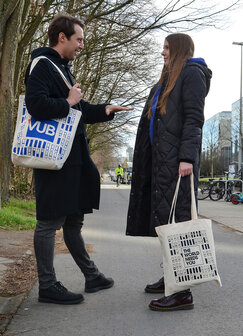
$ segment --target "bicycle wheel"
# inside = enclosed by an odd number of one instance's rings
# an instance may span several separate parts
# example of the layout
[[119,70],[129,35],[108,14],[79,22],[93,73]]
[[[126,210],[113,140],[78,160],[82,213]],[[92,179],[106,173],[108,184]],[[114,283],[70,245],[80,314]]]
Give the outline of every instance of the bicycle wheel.
[[233,194],[231,197],[231,202],[235,205],[239,204],[240,196],[236,194]]
[[227,183],[227,193],[225,199],[225,201],[230,202],[232,197],[232,193],[233,195],[235,191],[235,186],[237,182],[229,181]]
[[216,201],[221,200],[219,199],[223,198],[225,191],[225,183],[222,181],[214,181],[210,189],[209,196],[211,200]]
[[209,195],[210,189],[210,185],[208,184],[199,184],[198,187],[197,198],[198,200],[202,200],[206,199]]

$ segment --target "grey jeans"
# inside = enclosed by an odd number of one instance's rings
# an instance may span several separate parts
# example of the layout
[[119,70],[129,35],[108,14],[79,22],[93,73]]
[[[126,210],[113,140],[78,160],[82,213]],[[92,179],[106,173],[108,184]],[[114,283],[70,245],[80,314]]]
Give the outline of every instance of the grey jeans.
[[70,215],[51,220],[38,220],[34,234],[34,244],[39,280],[39,287],[43,289],[47,288],[57,281],[53,265],[55,238],[56,231],[63,227],[63,234],[65,243],[76,263],[84,275],[86,280],[94,280],[100,273],[94,263],[90,258],[85,246],[81,233],[81,229],[83,224],[84,215]]

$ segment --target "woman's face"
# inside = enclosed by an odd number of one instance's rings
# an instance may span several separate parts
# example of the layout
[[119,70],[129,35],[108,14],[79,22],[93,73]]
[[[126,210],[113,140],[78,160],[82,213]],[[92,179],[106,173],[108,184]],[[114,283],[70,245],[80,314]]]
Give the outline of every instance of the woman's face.
[[169,44],[167,40],[165,39],[162,53],[161,53],[164,58],[164,63],[167,67],[169,64],[170,55],[169,48]]

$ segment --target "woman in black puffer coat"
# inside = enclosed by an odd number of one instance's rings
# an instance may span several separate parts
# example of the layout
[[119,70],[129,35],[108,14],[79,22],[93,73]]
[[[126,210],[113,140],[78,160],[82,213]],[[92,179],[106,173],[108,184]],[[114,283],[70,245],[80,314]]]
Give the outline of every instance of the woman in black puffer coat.
[[[164,59],[164,65],[160,80],[152,89],[149,96],[142,114],[138,129],[134,154],[133,165],[132,181],[126,234],[134,236],[156,236],[155,227],[168,223],[171,204],[179,174],[183,177],[181,181],[176,210],[176,222],[191,220],[190,174],[194,173],[195,192],[197,190],[202,136],[202,128],[204,121],[204,102],[210,86],[211,72],[202,58],[192,58],[194,53],[194,43],[189,35],[177,33],[168,36],[165,40],[162,55]],[[153,300],[150,305],[151,309],[162,310],[189,309],[193,308],[193,302],[190,290],[172,295],[169,299]],[[145,287],[145,292],[164,292],[164,283],[163,278],[156,283]]]

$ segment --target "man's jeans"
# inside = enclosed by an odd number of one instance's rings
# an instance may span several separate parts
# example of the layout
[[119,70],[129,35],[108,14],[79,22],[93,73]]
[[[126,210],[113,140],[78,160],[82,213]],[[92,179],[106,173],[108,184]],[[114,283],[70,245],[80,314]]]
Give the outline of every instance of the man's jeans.
[[76,263],[83,273],[86,280],[94,280],[100,273],[94,263],[90,258],[85,246],[81,233],[84,217],[83,215],[68,215],[70,216],[65,216],[52,220],[38,220],[37,223],[34,235],[34,245],[37,263],[39,282],[39,287],[43,289],[47,288],[57,281],[53,265],[54,253],[55,237],[56,231],[63,227],[63,234],[65,243]]

